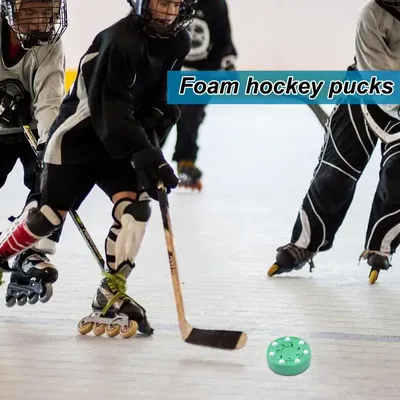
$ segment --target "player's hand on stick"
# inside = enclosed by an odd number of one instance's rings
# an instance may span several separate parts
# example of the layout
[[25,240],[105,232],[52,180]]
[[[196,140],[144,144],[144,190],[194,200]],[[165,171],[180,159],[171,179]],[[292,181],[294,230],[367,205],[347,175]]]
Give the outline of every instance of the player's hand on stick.
[[175,174],[173,168],[168,164],[163,155],[161,149],[157,148],[145,149],[135,153],[132,158],[133,163],[139,178],[144,188],[151,198],[158,201],[157,186],[159,181],[161,181],[169,194],[172,188],[173,189],[177,187],[179,180]]

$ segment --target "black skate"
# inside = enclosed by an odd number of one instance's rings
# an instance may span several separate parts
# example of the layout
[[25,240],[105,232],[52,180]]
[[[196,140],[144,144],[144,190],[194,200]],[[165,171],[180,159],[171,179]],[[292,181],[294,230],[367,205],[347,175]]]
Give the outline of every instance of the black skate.
[[299,247],[290,243],[277,249],[278,255],[277,253],[276,262],[268,269],[268,276],[270,277],[284,273],[292,272],[290,271],[295,270],[299,270],[303,268],[307,262],[309,264],[311,273],[314,266],[312,259],[314,256],[316,254],[305,249]]
[[179,187],[183,188],[187,188],[193,190],[197,190],[200,192],[202,189],[202,185],[201,181],[202,173],[195,165],[193,161],[184,160],[178,162],[178,176],[180,180]]
[[387,254],[377,251],[364,250],[364,251],[361,255],[359,260],[363,259],[367,260],[368,265],[371,266],[369,277],[369,281],[371,285],[377,281],[379,274],[380,270],[388,270],[391,266],[391,257]]
[[153,330],[148,322],[145,309],[126,294],[126,277],[123,273],[113,274],[102,272],[105,277],[102,281],[93,300],[92,306],[93,312],[88,316],[83,318],[78,325],[78,332],[83,335],[88,333],[93,330],[94,336],[102,336],[105,332],[108,337],[116,337],[119,333],[122,338],[130,338],[135,335],[138,330],[143,334],[149,336],[153,334]]
[[16,257],[11,269],[10,283],[8,284],[5,301],[7,307],[13,307],[16,303],[20,306],[25,305],[27,301],[30,305],[39,302],[46,303],[53,296],[53,288],[52,284],[58,280],[58,271],[45,255],[30,249]]

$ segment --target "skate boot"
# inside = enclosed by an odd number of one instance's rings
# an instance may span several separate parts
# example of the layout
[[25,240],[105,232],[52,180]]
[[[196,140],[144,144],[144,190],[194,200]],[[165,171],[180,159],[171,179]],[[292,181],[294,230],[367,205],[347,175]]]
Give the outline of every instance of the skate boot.
[[8,284],[5,301],[7,307],[13,307],[16,303],[20,306],[25,305],[27,301],[30,305],[39,302],[45,303],[53,296],[53,288],[52,284],[58,280],[58,271],[45,255],[32,249],[30,249],[18,255],[15,259],[11,269],[10,283]]
[[195,165],[193,161],[187,160],[183,160],[178,162],[178,176],[180,180],[179,187],[183,188],[187,188],[193,190],[197,190],[200,192],[202,189],[202,185],[201,181],[202,173]]
[[290,243],[277,249],[278,255],[277,253],[276,262],[268,269],[268,276],[270,277],[284,273],[287,273],[293,270],[299,270],[304,267],[306,263],[309,263],[311,273],[314,266],[312,259],[314,256],[316,254],[305,249],[299,247]]
[[391,266],[391,256],[388,254],[382,252],[376,251],[364,250],[361,255],[359,260],[363,259],[367,260],[368,265],[371,266],[369,277],[369,281],[371,285],[377,281],[379,274],[380,270],[388,270]]
[[93,312],[88,316],[83,318],[78,325],[78,332],[83,335],[88,333],[93,330],[94,336],[102,336],[105,332],[108,337],[116,337],[119,333],[122,338],[130,338],[135,335],[138,330],[143,334],[149,336],[153,334],[153,330],[148,322],[145,309],[126,294],[126,276],[121,272],[113,274],[107,272],[103,272],[104,278],[101,283],[93,300],[92,307]]

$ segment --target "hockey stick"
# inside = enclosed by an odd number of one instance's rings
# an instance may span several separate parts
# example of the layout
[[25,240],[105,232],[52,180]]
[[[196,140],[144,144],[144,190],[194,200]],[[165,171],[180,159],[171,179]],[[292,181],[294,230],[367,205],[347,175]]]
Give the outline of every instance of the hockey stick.
[[[191,326],[186,319],[182,291],[179,274],[176,253],[169,209],[169,205],[166,188],[161,181],[157,184],[158,194],[158,198],[163,224],[167,250],[169,261],[172,280],[180,330],[182,338],[185,342],[190,344],[226,350],[237,350],[243,348],[247,341],[247,337],[246,333],[239,331],[201,329]],[[154,134],[156,146],[159,147],[158,138],[155,132]]]
[[[68,212],[76,226],[96,260],[101,268],[104,268],[105,263],[99,251],[90,235],[75,209]],[[37,140],[29,126],[23,125],[22,127],[24,131],[26,137],[31,147],[35,154],[37,154]]]
[[325,131],[326,127],[326,124],[329,118],[329,117],[326,112],[322,109],[322,107],[317,104],[308,104],[309,107],[317,118],[324,129]]

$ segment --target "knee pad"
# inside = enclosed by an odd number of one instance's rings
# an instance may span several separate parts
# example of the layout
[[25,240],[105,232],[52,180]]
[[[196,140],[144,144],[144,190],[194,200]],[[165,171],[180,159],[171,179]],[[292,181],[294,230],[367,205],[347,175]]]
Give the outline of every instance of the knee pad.
[[40,210],[35,207],[30,209],[27,213],[23,213],[20,218],[15,219],[8,231],[5,232],[0,239],[0,251],[1,255],[9,258],[20,253],[29,248],[33,247],[40,240],[48,236],[62,224],[62,218],[58,213],[47,206],[43,206]]
[[[55,242],[49,238],[44,238],[35,244],[32,248],[35,250],[44,254],[55,254],[56,246],[56,242]],[[19,217],[15,218],[16,217],[10,217],[9,220],[13,223],[16,219],[20,220],[23,218],[28,216],[29,210],[36,208],[37,210],[38,204],[37,200],[33,199],[27,203],[26,204],[23,209]],[[51,236],[52,234],[54,232],[51,232]]]
[[112,213],[114,222],[106,239],[106,257],[107,265],[111,270],[116,270],[122,267],[122,265],[126,264],[133,268],[135,259],[141,246],[148,222],[151,216],[151,209],[150,202],[147,195],[139,196],[138,200],[134,201],[130,199],[121,199],[115,204]]
[[[51,255],[55,254],[56,248],[56,242],[52,240],[51,236],[54,232],[58,230],[63,223],[63,219],[58,213],[47,206],[43,206],[41,209],[41,215],[46,219],[39,223],[43,224],[43,229],[46,229],[49,233],[43,238],[33,246],[33,249],[41,253]],[[46,228],[45,228],[44,224],[47,224]]]
[[33,208],[28,211],[27,221],[27,225],[30,230],[35,234],[42,237],[47,237],[57,229],[62,223],[63,219],[59,213],[48,206],[44,205],[38,210],[37,208]]

